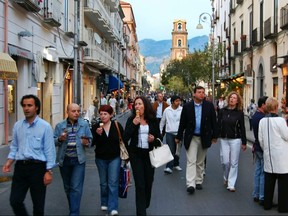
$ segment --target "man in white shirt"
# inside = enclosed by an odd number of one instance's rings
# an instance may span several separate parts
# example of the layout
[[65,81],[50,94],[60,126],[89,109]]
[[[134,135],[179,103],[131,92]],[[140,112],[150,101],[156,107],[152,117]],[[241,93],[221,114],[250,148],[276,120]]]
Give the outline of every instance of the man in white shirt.
[[100,101],[101,105],[100,103],[101,107],[103,105],[107,105],[107,101],[106,98],[105,98],[103,93],[101,93],[101,97]]
[[[166,127],[166,132],[165,137],[166,135],[166,141],[169,146],[172,153],[174,157],[174,160],[166,164],[166,169],[165,167],[164,172],[167,174],[171,174],[173,169],[173,168],[179,171],[183,170],[182,169],[179,165],[179,156],[174,153],[176,153],[177,143],[176,145],[175,139],[178,130],[182,109],[181,105],[180,107],[181,100],[179,96],[172,96],[171,99],[171,105],[164,110],[162,118],[160,122],[160,131],[162,135],[164,126]],[[180,142],[178,145],[181,145]]]
[[116,108],[117,100],[116,100],[114,95],[112,94],[110,99],[109,100],[109,104],[113,109],[115,115],[116,112]]

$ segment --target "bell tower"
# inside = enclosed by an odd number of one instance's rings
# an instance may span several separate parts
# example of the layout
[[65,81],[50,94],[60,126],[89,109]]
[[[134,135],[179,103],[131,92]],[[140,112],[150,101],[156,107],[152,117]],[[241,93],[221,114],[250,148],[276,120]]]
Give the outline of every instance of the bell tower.
[[186,27],[186,20],[174,20],[173,24],[172,37],[171,59],[172,60],[176,59],[180,60],[187,56],[188,50],[188,43],[187,39],[188,33]]

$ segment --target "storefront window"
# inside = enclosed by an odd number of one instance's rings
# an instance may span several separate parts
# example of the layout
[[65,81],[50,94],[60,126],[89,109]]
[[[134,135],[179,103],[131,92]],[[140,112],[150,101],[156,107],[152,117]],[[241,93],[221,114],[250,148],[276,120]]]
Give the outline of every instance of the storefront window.
[[9,80],[8,83],[8,113],[14,113],[15,111],[15,82],[13,80]]

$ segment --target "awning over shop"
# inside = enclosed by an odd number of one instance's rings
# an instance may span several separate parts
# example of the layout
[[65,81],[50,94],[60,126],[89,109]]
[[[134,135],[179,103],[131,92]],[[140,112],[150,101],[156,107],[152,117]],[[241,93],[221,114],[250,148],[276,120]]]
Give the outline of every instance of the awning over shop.
[[120,81],[117,77],[110,75],[109,76],[109,86],[108,90],[111,92],[112,91],[118,90],[118,82],[120,82],[120,89],[123,88],[123,84],[121,80]]
[[32,70],[33,73],[36,81],[39,82],[45,82],[46,75],[45,70],[43,58],[42,53],[39,51],[37,51],[35,58],[35,66],[34,70]]
[[32,52],[29,51],[12,45],[8,45],[8,51],[10,55],[14,55],[24,58],[31,60],[33,60],[33,56]]
[[16,64],[16,62],[8,55],[10,54],[4,53],[0,53],[0,79],[7,80],[17,80],[18,74],[18,70]]
[[97,75],[101,75],[101,73],[98,69],[91,66],[85,65],[85,67],[89,72],[94,73]]
[[243,83],[243,80],[239,80],[240,77],[241,79],[244,75],[244,72],[240,73],[234,74],[224,79],[221,80],[224,82],[239,81],[237,82],[242,81]]
[[46,48],[43,51],[43,58],[44,58],[49,61],[53,62],[57,62],[58,64],[59,60],[57,50],[54,48],[48,48],[50,47]]

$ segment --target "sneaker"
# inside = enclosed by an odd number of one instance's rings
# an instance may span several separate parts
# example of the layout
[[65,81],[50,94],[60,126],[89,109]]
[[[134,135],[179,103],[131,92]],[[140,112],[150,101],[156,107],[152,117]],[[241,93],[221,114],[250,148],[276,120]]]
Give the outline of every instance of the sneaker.
[[182,171],[182,168],[179,166],[175,166],[174,169],[178,171]]
[[112,210],[110,214],[113,215],[118,215],[118,211],[116,210]]
[[108,207],[106,206],[101,206],[101,210],[103,211],[107,211],[108,209]]
[[164,169],[164,173],[168,174],[172,174],[172,170],[168,167]]
[[257,197],[255,197],[253,198],[254,202],[259,202],[259,198]]

